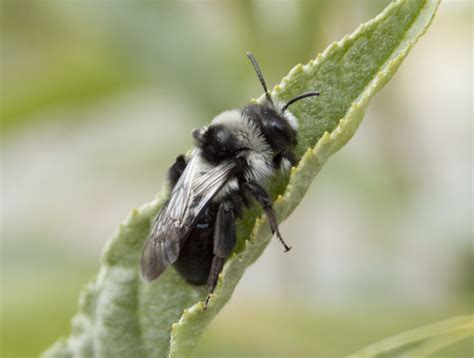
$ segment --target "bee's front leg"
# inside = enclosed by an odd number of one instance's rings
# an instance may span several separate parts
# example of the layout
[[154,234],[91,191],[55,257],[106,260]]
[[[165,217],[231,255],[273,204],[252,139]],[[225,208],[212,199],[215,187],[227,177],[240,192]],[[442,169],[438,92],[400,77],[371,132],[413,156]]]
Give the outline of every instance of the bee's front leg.
[[205,309],[207,309],[210,297],[216,286],[219,275],[222,270],[226,259],[230,254],[235,246],[236,242],[235,210],[233,202],[229,200],[227,201],[223,201],[220,205],[217,213],[214,232],[213,249],[214,256],[209,276],[207,285],[209,292],[205,302]]
[[277,154],[273,159],[273,164],[274,168],[284,170],[282,171],[287,171],[298,164],[298,160],[294,152],[288,150],[284,150]]

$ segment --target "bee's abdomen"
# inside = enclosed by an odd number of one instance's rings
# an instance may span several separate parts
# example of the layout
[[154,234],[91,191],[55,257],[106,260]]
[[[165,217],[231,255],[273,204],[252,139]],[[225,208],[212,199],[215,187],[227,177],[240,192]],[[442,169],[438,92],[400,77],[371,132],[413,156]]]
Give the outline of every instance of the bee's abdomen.
[[195,285],[203,285],[207,283],[213,259],[213,238],[215,222],[215,214],[208,212],[199,219],[187,240],[181,249],[179,257],[174,266],[177,272],[188,282]]

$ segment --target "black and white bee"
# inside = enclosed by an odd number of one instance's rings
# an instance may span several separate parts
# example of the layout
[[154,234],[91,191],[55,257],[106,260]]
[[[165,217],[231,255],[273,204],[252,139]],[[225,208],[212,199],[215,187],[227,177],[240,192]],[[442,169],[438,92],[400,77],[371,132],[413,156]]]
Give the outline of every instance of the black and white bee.
[[298,95],[285,104],[276,103],[272,100],[259,67],[253,55],[248,53],[265,93],[265,102],[261,104],[251,104],[239,110],[228,110],[215,117],[209,125],[191,132],[196,144],[188,161],[183,154],[178,156],[167,174],[172,187],[170,198],[159,213],[144,246],[141,258],[141,268],[144,279],[150,281],[157,279],[166,268],[173,264],[178,273],[191,284],[200,285],[207,284],[209,292],[205,305],[206,309],[210,294],[213,292],[226,259],[232,251],[236,243],[236,219],[241,217],[243,206],[249,207],[253,198],[261,205],[268,218],[271,229],[283,245],[286,253],[290,249],[281,236],[270,196],[264,188],[267,180],[278,170],[288,171],[297,162],[293,150],[297,142],[297,120],[287,109],[292,103],[307,97],[320,95],[318,92],[309,92]]

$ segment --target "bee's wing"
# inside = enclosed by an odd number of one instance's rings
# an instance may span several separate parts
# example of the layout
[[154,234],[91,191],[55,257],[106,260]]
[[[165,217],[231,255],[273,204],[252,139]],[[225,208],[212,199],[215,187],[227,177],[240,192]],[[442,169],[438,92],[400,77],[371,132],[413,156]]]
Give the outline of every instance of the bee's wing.
[[230,177],[234,175],[237,166],[233,161],[224,162],[208,170],[203,170],[200,154],[196,151],[188,163],[183,173],[174,188],[168,201],[158,215],[144,246],[141,259],[141,268],[143,277],[150,281],[156,279],[166,268],[177,260],[181,248],[201,213],[224,185]]

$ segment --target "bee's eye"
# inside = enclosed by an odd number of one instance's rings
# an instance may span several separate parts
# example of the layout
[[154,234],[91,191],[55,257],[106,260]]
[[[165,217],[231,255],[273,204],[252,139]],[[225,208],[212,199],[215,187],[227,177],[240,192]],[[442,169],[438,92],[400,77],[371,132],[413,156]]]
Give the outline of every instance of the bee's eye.
[[278,130],[276,131],[284,132],[286,128],[285,124],[280,122],[273,121],[271,126],[273,130]]
[[283,120],[278,118],[273,118],[267,121],[265,130],[267,139],[271,145],[274,150],[282,150],[286,148],[295,144],[295,134],[289,124]]

